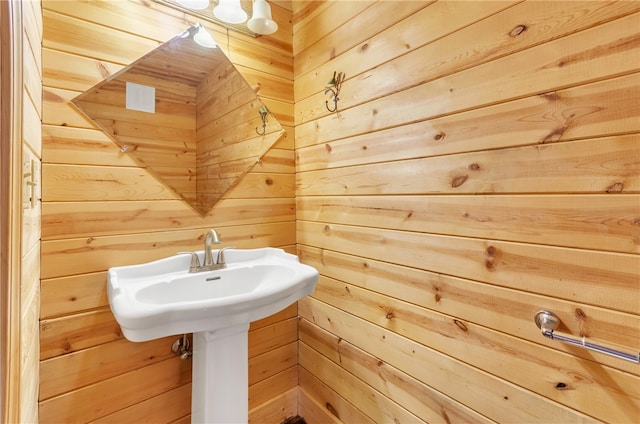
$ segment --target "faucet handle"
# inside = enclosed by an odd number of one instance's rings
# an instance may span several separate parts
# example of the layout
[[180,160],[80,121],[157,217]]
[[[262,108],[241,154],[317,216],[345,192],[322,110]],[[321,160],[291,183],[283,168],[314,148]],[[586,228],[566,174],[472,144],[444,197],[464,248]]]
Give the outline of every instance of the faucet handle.
[[226,246],[228,247],[224,247],[218,250],[216,262],[216,265],[224,265],[226,264],[224,255],[224,251],[227,249],[231,249],[236,247],[234,246]]
[[191,261],[190,265],[189,272],[195,272],[200,266],[199,258],[197,253],[195,252],[186,252],[182,251],[184,252],[177,252],[177,254],[187,254],[191,255]]

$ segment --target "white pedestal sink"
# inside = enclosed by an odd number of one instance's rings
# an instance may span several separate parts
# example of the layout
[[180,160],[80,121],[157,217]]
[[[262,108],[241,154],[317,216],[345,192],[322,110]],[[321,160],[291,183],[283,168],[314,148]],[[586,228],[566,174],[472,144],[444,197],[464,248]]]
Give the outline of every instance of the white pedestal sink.
[[190,256],[179,255],[144,264],[110,268],[108,274],[107,289],[111,309],[126,339],[137,342],[194,332],[192,400],[192,423],[245,424],[248,418],[248,330],[250,322],[272,315],[312,292],[318,279],[318,271],[299,262],[297,257],[275,248],[225,250],[228,267],[218,270],[189,273]]
[[192,377],[192,423],[248,423],[248,395],[247,391],[248,383],[248,333],[249,323],[213,331],[194,333],[194,339]]

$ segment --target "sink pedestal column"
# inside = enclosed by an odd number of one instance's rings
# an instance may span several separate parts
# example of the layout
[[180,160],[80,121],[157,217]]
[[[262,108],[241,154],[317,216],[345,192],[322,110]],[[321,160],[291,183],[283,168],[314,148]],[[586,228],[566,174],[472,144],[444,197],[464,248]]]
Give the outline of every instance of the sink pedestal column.
[[233,424],[246,424],[248,420],[248,333],[249,323],[213,331],[194,333],[192,376],[192,423]]

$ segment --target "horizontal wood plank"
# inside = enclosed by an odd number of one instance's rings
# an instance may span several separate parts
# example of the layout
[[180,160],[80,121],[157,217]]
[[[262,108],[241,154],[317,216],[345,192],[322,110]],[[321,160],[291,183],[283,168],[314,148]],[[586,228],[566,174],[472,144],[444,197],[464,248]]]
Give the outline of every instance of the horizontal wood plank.
[[102,344],[122,339],[121,331],[111,312],[107,307],[99,310],[76,314],[72,319],[66,318],[45,319],[40,321],[40,359],[44,360]]
[[640,214],[640,198],[637,194],[627,195],[604,194],[600,195],[535,195],[507,196],[492,195],[432,196],[319,196],[297,197],[296,202],[296,212],[299,219],[321,222],[473,237],[627,253],[640,253],[640,228],[635,224]]
[[[298,124],[296,131],[301,143],[310,144],[309,139],[323,141],[333,139],[336,134],[347,137],[417,121],[448,115],[542,93],[546,93],[637,72],[637,65],[640,53],[634,48],[638,33],[637,26],[640,15],[633,14],[570,36],[565,37],[432,81],[409,88],[351,108],[342,107],[339,120],[333,115],[318,118],[314,115],[295,117]],[[582,49],[576,49],[577,39]],[[301,107],[305,114],[309,110]],[[561,52],[573,52],[568,55]]]
[[[176,357],[165,361],[161,362],[126,373],[120,375],[63,395],[49,399],[40,403],[40,423],[47,423],[75,422],[87,420],[94,420],[104,417],[129,406],[133,404],[145,401],[186,384],[190,381],[190,368],[184,367],[185,363]],[[177,408],[181,408],[181,404],[173,404]]]
[[109,305],[108,301],[106,287],[107,276],[106,271],[90,274],[73,275],[65,277],[48,279],[41,281],[41,302],[40,315],[41,319],[55,318],[64,315],[83,312],[93,309],[103,308]]
[[[110,267],[141,263],[173,255],[179,251],[189,251],[202,250],[205,229],[190,229],[179,231],[152,232],[141,238],[139,234],[63,239],[43,242],[42,252],[43,272],[41,278],[45,279],[78,274],[105,271]],[[245,248],[268,246],[276,247],[294,244],[293,222],[283,222],[243,226],[217,227],[224,245]]]
[[[484,2],[472,5],[453,2],[437,2],[412,15],[400,24],[389,28],[355,46],[351,50],[320,66],[310,73],[296,77],[296,98],[300,99],[297,118],[305,120],[304,116],[323,116],[328,114],[321,100],[327,97],[316,88],[325,81],[317,81],[319,76],[330,74],[335,68],[345,72],[348,77],[340,97],[340,105],[344,109],[384,96],[473,67],[570,34],[581,31],[639,10],[638,5],[631,2],[602,3],[598,1],[581,3],[578,9],[575,4],[564,2],[551,2],[543,4],[532,2]],[[371,27],[390,24],[389,19],[379,18]],[[388,8],[394,7],[394,17],[399,7],[389,3]],[[443,15],[453,16],[445,21],[438,18]],[[388,3],[380,2],[376,6],[383,8]],[[310,55],[318,56],[319,52],[314,51]],[[310,61],[303,61],[302,68]]]
[[[298,221],[297,225],[298,243],[401,265],[521,290],[544,295],[552,293],[555,298],[633,313],[639,308],[637,271],[640,266],[640,257],[636,255],[573,249],[562,249],[562,255],[558,254],[559,249],[554,247],[460,237],[446,236],[370,228]],[[592,289],[595,283],[601,290]]]
[[248,423],[279,423],[283,422],[288,418],[294,417],[296,415],[297,407],[297,387],[273,398],[269,401],[248,411]]
[[[584,413],[605,421],[623,422],[640,413],[640,393],[636,388],[640,387],[640,377],[629,375],[625,372],[602,367],[598,376],[588,374],[589,363],[577,363],[570,355],[551,353],[548,348],[525,342],[516,337],[509,337],[451,316],[442,315],[407,303],[392,300],[366,290],[357,288],[331,279],[322,278],[313,296],[324,302],[347,311],[354,315],[425,345],[515,384],[515,379],[523,387],[573,408],[579,407]],[[549,381],[562,382],[571,388],[571,397],[557,390]],[[621,405],[616,408],[605,406],[610,404]],[[637,336],[629,338],[637,340]]]
[[296,177],[298,193],[306,195],[429,194],[472,194],[567,193],[640,193],[640,147],[638,134],[631,135],[537,146],[529,146],[462,154],[455,156],[444,156],[298,173]]
[[[594,360],[594,353],[542,337],[533,320],[534,315],[541,309],[552,310],[562,319],[564,332],[578,338],[584,336],[595,342],[610,346],[616,346],[623,351],[630,350],[639,336],[640,324],[637,316],[560,300],[553,297],[553,293],[538,295],[435,273],[327,250],[300,246],[298,252],[301,259],[318,270],[322,276],[342,281],[346,285],[353,285],[441,313],[452,315],[457,319],[491,328],[497,328],[501,332],[574,355],[587,360]],[[640,372],[635,364],[606,356],[598,356],[598,361],[602,364],[639,376]]]
[[89,201],[154,199],[159,200],[175,199],[179,198],[175,193],[160,183],[150,174],[143,169],[126,167],[106,167],[45,164],[42,169],[43,177],[48,184],[43,194],[43,201],[47,202],[58,201]]
[[577,413],[541,397],[534,397],[520,388],[449,357],[407,338],[361,319],[355,319],[346,312],[310,298],[306,298],[299,302],[299,310],[302,317],[363,350],[376,353],[376,357],[388,364],[414,377],[446,395],[459,401],[478,412],[499,422],[539,422],[552,421],[573,422],[597,422],[584,415]]
[[44,400],[100,381],[162,361],[169,359],[176,355],[169,348],[176,337],[167,337],[143,343],[135,343],[122,339],[46,360],[40,363],[40,401]]
[[95,424],[121,424],[125,422],[151,422],[155,423],[166,422],[174,422],[185,417],[190,418],[191,390],[192,384],[188,383],[149,399],[120,410],[111,414],[94,421]]
[[248,354],[249,358],[266,353],[277,348],[297,341],[297,317],[293,317],[286,320],[253,330],[249,332],[249,349]]
[[297,364],[297,350],[298,352],[297,342],[293,342],[286,345],[282,346],[260,355],[249,358],[249,386],[256,384],[276,375],[281,372],[293,367]]
[[[329,396],[323,396],[317,391],[309,390],[310,383],[301,376],[308,375],[310,380],[315,378],[302,370],[301,371],[300,386],[298,394],[298,407],[299,415],[304,416],[307,424],[338,424],[342,422],[338,417],[339,414],[333,405],[336,401],[328,401]],[[349,421],[352,422],[366,423],[366,417],[360,414],[357,421]],[[314,379],[318,386],[323,385],[318,379]],[[331,396],[334,393],[328,389],[326,390]],[[331,398],[336,399],[337,395]]]
[[265,379],[250,386],[248,396],[249,396],[248,405],[250,410],[263,404],[268,402],[272,399],[277,397],[291,390],[296,391],[298,382],[298,367],[291,367],[271,377]]
[[640,94],[640,73],[525,98],[465,112],[337,140],[300,147],[296,152],[298,171],[343,167],[375,162],[425,157],[536,144],[547,144],[579,139],[604,137],[617,134],[637,133],[640,129],[637,117]]
[[[322,363],[327,360],[332,360],[382,394],[391,398],[425,422],[468,422],[487,423],[491,421],[475,412],[468,409],[421,382],[384,363],[377,358],[365,352],[329,333],[311,325],[306,320],[301,320],[301,345],[305,347],[301,351],[301,355],[310,356],[305,361],[311,361],[313,369],[316,362]],[[339,353],[336,359],[334,352]],[[359,401],[354,405],[360,405]],[[311,370],[312,374],[318,375]]]
[[[301,108],[297,117],[326,115],[327,111],[317,107],[311,100],[321,98],[317,85],[325,83],[319,76],[331,75],[334,69],[345,73],[347,86],[360,85],[362,80],[370,77],[375,79],[375,87],[367,87],[367,91],[375,93],[389,89],[390,81],[377,78],[387,66],[392,66],[394,59],[409,57],[420,54],[423,68],[421,79],[429,75],[429,64],[436,56],[418,53],[427,49],[432,44],[440,44],[446,36],[514,5],[517,1],[486,1],[481,4],[465,4],[450,2],[377,2],[353,18],[351,24],[362,27],[357,36],[347,31],[339,31],[323,39],[296,55],[304,60],[296,68],[295,93]],[[416,62],[402,71],[394,73],[393,84],[402,87]],[[353,105],[356,100],[360,102],[364,100],[355,90],[340,96],[341,104]],[[447,58],[456,49],[439,53],[441,67],[445,68],[448,63]],[[478,55],[474,52],[460,55],[459,61],[463,57]],[[445,23],[439,17],[444,15],[452,16]],[[367,77],[361,74],[366,71]]]
[[81,202],[48,202],[43,205],[43,216],[44,230],[43,239],[47,240],[74,237],[83,237],[116,234],[136,233],[140,231],[164,231],[172,229],[205,228],[211,222],[224,222],[228,225],[246,225],[285,221],[293,221],[295,204],[292,198],[273,198],[271,199],[225,199],[219,202],[205,218],[194,214],[191,208],[179,200],[156,201],[100,202],[93,203]]

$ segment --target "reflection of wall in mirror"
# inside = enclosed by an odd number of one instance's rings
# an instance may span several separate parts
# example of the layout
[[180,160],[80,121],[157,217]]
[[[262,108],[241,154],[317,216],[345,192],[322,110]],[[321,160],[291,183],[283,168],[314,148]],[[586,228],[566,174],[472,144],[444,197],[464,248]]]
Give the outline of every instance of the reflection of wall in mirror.
[[[177,36],[117,73],[76,97],[72,102],[150,173],[202,215],[208,213],[222,195],[238,181],[275,142],[283,132],[281,126],[271,114],[266,134],[260,137],[254,130],[259,123],[261,102],[255,92],[220,49],[209,49],[199,46],[189,37]],[[126,87],[132,83],[155,90],[153,113],[148,107],[127,108]]]
[[197,204],[196,208],[206,210],[236,182],[239,176],[248,170],[255,162],[255,156],[263,151],[250,148],[250,139],[256,136],[251,125],[246,125],[247,122],[254,121],[258,116],[258,104],[255,93],[230,63],[222,63],[202,81],[197,90],[196,141],[196,170]]

